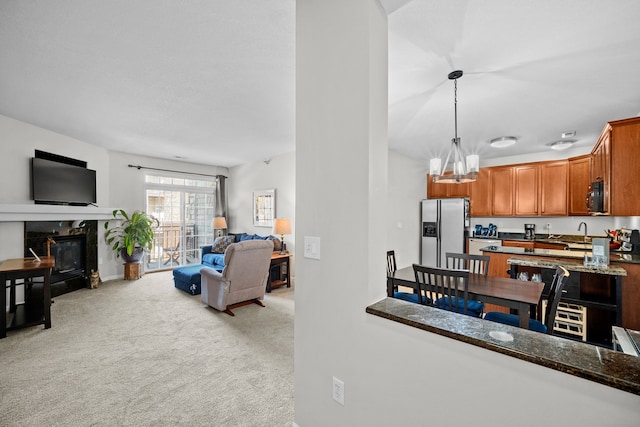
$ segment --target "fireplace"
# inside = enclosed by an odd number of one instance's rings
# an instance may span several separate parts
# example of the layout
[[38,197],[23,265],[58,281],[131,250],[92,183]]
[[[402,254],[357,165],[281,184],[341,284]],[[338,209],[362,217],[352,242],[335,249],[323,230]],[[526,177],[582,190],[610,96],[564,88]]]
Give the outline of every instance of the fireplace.
[[50,242],[49,251],[56,261],[56,265],[51,274],[51,285],[52,297],[86,287],[90,284],[90,276],[91,270],[97,270],[97,221],[30,221],[25,223],[25,230],[24,251],[25,257],[32,257],[30,248],[39,256],[47,256],[47,242]]

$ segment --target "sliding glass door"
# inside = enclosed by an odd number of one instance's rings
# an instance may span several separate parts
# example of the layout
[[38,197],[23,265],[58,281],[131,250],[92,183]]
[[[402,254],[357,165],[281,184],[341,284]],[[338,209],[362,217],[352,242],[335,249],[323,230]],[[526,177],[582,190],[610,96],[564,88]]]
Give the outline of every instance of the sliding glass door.
[[171,268],[200,263],[200,246],[211,243],[213,239],[213,231],[212,224],[215,206],[215,177],[208,180],[200,178],[196,179],[191,179],[166,176],[146,175],[146,196],[147,212],[159,220],[159,227],[155,232],[154,245],[147,257],[146,270],[151,271]]

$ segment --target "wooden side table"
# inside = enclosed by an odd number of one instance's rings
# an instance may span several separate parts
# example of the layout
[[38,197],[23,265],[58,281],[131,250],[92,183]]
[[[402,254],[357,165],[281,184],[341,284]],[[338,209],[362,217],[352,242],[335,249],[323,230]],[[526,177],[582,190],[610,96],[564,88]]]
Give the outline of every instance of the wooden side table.
[[[266,292],[271,292],[272,288],[281,286],[285,285],[289,288],[291,286],[290,279],[290,253],[281,254],[278,252],[274,252],[272,255],[271,260],[268,280],[267,281]],[[278,268],[279,272],[278,279],[274,280],[271,280],[271,273],[274,268]],[[282,269],[286,269],[283,275]]]
[[[0,298],[0,305],[5,312],[6,308],[6,287],[10,288],[9,312],[5,314],[5,319],[0,321],[0,338],[5,338],[7,330],[43,324],[46,329],[51,328],[51,295],[50,280],[51,270],[55,265],[55,257],[42,257],[39,262],[31,258],[9,259],[0,264]],[[38,305],[33,305],[34,310],[25,310],[24,304],[16,304],[16,279],[23,279],[25,288],[25,300],[27,297],[26,293],[27,281],[35,277],[44,277],[43,292],[43,298],[41,309],[37,309]]]

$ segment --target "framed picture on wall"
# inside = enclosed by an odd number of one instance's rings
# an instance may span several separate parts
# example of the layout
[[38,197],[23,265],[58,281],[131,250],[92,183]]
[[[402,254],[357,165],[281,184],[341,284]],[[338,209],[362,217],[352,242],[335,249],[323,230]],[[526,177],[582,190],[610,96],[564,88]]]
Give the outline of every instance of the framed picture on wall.
[[275,216],[275,189],[269,189],[265,190],[253,191],[253,225],[259,227],[272,227]]

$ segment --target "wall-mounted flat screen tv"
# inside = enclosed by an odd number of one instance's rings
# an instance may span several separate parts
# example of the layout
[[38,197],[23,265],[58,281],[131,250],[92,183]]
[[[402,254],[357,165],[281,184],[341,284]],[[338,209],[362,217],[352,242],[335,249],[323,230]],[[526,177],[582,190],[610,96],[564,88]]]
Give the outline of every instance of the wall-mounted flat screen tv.
[[78,205],[83,206],[96,203],[96,171],[82,167],[36,157],[32,161],[31,175],[32,191],[32,198],[36,203],[47,204]]

